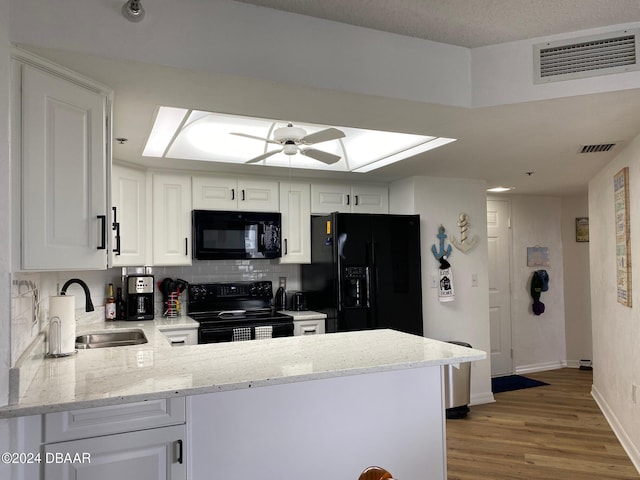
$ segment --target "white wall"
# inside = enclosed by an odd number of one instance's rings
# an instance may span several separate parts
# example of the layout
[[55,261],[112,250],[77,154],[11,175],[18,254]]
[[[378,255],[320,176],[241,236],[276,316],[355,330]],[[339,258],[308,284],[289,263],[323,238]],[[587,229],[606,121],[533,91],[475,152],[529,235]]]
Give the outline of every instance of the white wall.
[[576,242],[576,218],[583,217],[588,217],[588,196],[584,195],[575,197],[564,197],[561,202],[562,208],[562,231],[564,279],[566,350],[567,365],[571,367],[578,367],[581,359],[592,360],[591,310],[590,295],[589,242]]
[[[512,345],[514,352],[514,366],[517,373],[563,367],[566,363],[564,284],[563,261],[563,248],[561,234],[561,199],[555,197],[521,196],[510,196],[512,204],[512,244],[513,248],[512,281]],[[545,305],[545,312],[541,315],[535,315],[532,310],[532,300],[530,292],[531,278],[534,270],[546,269],[550,278],[549,291],[543,292],[540,299]],[[550,267],[527,267],[527,248],[535,246],[547,247],[549,252]]]
[[[639,398],[633,403],[633,385],[640,385],[640,273],[638,260],[640,256],[640,227],[637,207],[640,199],[640,137],[636,137],[616,158],[591,180],[589,187],[591,311],[592,316],[594,369],[593,394],[636,467],[640,469],[640,417]],[[616,255],[613,176],[624,167],[629,167],[630,223],[632,271],[632,307],[625,306],[617,302],[616,287]]]
[[533,46],[537,44],[623,30],[627,28],[639,28],[640,24],[636,23],[582,31],[477,48],[472,50],[472,103],[473,107],[496,105],[605,92],[615,90],[636,89],[640,78],[640,71],[540,84],[534,84],[534,59]]
[[470,51],[465,48],[396,35],[266,8],[230,1],[156,0],[145,5],[146,15],[143,21],[135,24],[126,20],[120,12],[122,2],[88,2],[84,0],[67,0],[60,2],[45,0],[12,0],[11,40],[15,42],[165,65],[257,78],[265,80],[396,98],[461,106],[470,106]]
[[[486,199],[486,182],[479,180],[425,177],[414,177],[392,183],[390,189],[390,209],[392,213],[416,213],[421,215],[423,310],[425,336],[444,341],[454,340],[466,342],[481,350],[490,351],[488,277],[487,224]],[[463,212],[469,215],[469,237],[477,235],[479,239],[478,244],[466,254],[454,248],[450,260],[452,266],[455,295],[455,301],[441,304],[438,299],[438,289],[430,286],[431,278],[437,278],[439,263],[430,251],[433,244],[439,250],[438,228],[442,223],[448,235],[447,246],[454,235],[460,241],[459,215]],[[471,373],[471,403],[484,403],[493,401],[490,379],[490,360],[473,362]],[[473,274],[478,276],[478,286],[473,288],[471,280]]]

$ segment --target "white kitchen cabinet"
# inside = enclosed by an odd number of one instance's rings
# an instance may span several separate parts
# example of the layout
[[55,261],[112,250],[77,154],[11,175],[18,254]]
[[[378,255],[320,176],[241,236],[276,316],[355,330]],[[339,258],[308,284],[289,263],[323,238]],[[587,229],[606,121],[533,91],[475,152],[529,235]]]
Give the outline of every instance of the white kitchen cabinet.
[[151,480],[186,480],[185,442],[185,424],[131,432],[43,445],[42,455],[51,460],[44,463],[44,478],[64,480],[107,480],[122,479]]
[[43,443],[50,443],[129,432],[139,430],[185,423],[185,397],[175,397],[177,398],[158,399],[114,405],[87,408],[51,413],[43,415]]
[[44,479],[80,480],[123,479],[173,480],[186,478],[186,463],[184,459],[186,407],[184,397],[176,397],[89,408],[46,414],[42,416],[42,449]]
[[294,320],[294,336],[316,335],[325,333],[325,315],[323,318],[313,319],[298,320]]
[[191,265],[192,261],[191,256],[191,177],[186,175],[154,173],[152,181],[152,208],[153,236],[152,240],[153,250],[153,265],[159,266],[164,265]]
[[198,342],[198,327],[194,327],[192,328],[166,329],[158,328],[167,338],[171,344],[173,346],[196,345]]
[[120,165],[114,164],[112,168],[112,179],[111,183],[112,193],[113,216],[112,221],[117,223],[117,228],[112,230],[113,239],[112,244],[112,266],[126,266],[145,265],[149,263],[147,260],[146,235],[148,225],[146,175],[144,171]]
[[279,200],[278,191],[278,182],[274,180],[212,176],[194,176],[192,180],[193,192],[193,209],[212,210],[272,211],[277,213]]
[[108,156],[110,93],[101,87],[49,64],[40,68],[38,63],[21,54],[14,54],[12,69],[15,105],[13,124],[19,132],[14,158],[15,174],[21,177],[13,183],[18,186],[16,205],[20,205],[21,230],[19,241],[21,269],[28,270],[106,269],[110,214],[108,210],[107,185],[110,163]]
[[279,263],[295,264],[310,263],[311,259],[310,228],[310,184],[297,182],[280,182],[280,195],[279,210],[282,216],[282,256]]
[[311,214],[324,214],[333,212],[348,213],[389,213],[388,202],[388,186],[356,184],[352,185],[342,184],[321,184],[315,183],[311,185]]

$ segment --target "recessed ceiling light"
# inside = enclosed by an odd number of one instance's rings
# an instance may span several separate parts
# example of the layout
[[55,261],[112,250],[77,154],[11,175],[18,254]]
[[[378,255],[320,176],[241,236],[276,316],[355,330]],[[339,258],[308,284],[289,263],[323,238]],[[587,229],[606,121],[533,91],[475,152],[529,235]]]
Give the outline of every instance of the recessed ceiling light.
[[487,192],[497,193],[502,192],[509,191],[513,189],[513,187],[508,187],[498,186],[500,187],[496,187],[487,189]]

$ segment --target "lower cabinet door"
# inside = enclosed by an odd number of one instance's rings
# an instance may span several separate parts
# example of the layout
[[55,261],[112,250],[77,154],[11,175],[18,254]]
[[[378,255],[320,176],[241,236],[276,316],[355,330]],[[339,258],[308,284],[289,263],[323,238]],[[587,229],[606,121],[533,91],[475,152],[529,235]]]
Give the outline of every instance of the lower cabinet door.
[[56,480],[186,480],[186,453],[184,449],[185,425],[179,425],[119,434],[43,445],[42,462],[44,466],[44,478]]

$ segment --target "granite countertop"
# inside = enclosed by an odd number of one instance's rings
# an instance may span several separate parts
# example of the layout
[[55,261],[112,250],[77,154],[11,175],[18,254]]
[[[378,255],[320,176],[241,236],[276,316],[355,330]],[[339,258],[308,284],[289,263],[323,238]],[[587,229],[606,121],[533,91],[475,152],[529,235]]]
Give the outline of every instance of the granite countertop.
[[155,399],[232,390],[426,366],[453,364],[484,359],[486,352],[390,330],[375,330],[280,338],[243,342],[221,343],[173,347],[160,329],[191,328],[195,322],[187,317],[141,322],[87,322],[77,326],[77,334],[106,329],[143,329],[149,343],[140,345],[81,350],[75,355],[59,358],[44,358],[38,363],[29,386],[20,395],[15,404],[0,408],[0,418],[4,418]]

